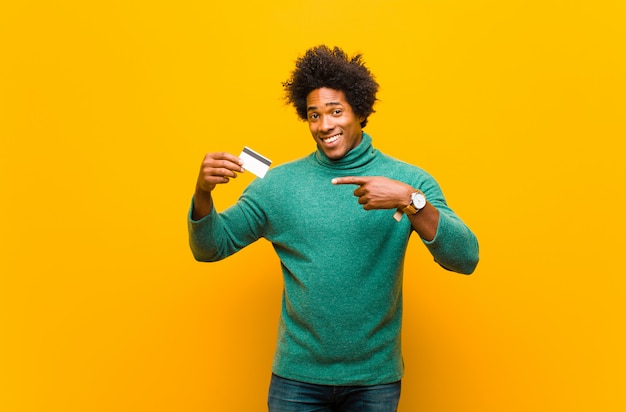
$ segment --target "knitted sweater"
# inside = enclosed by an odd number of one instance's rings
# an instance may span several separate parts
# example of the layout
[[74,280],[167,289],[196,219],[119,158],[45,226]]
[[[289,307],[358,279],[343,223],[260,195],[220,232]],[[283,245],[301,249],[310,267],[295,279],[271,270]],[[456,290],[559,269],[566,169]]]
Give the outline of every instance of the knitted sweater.
[[273,372],[285,378],[310,383],[336,385],[372,385],[398,381],[403,375],[400,335],[401,330],[403,261],[411,231],[410,221],[405,217],[399,222],[393,219],[394,210],[364,210],[353,195],[356,185],[331,185],[331,178],[351,175],[372,176],[378,175],[402,181],[424,192],[429,202],[439,210],[440,216],[437,234],[432,241],[424,243],[438,263],[446,269],[462,273],[471,273],[478,261],[478,245],[475,236],[447,205],[439,187],[433,178],[421,169],[390,157],[373,148],[371,137],[364,133],[362,143],[339,160],[330,160],[319,149],[307,157],[272,168],[263,179],[255,179],[245,190],[236,204],[218,214],[215,210],[197,222],[189,218],[190,245],[195,258],[201,261],[216,261],[227,257],[262,237],[271,242],[280,259],[284,283],[282,307]]

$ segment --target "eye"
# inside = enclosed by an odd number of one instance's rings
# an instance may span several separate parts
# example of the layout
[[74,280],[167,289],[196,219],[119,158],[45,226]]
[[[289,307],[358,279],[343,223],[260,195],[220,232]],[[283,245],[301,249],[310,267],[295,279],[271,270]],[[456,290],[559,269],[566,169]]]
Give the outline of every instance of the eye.
[[315,113],[310,113],[308,117],[309,117],[309,120],[317,120],[319,118],[319,114]]
[[336,115],[341,115],[342,111],[341,109],[337,109],[333,110],[333,115],[338,116]]

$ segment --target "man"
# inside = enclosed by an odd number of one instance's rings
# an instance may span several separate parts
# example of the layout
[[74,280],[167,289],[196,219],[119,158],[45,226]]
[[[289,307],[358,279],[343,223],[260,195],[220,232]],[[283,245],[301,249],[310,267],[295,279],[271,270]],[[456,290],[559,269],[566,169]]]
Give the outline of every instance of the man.
[[241,159],[229,153],[208,153],[203,160],[191,208],[189,222],[190,246],[198,261],[216,261],[227,257],[262,237],[271,242],[280,259],[284,283],[282,307],[268,403],[270,412],[343,411],[395,411],[398,405],[403,367],[400,343],[403,261],[410,234],[416,232],[438,263],[445,269],[466,274],[472,273],[478,261],[478,245],[475,236],[448,206],[436,181],[421,169],[383,154],[372,146],[372,138],[362,130],[373,111],[378,85],[358,54],[350,59],[341,49],[321,46],[310,49],[298,59],[291,78],[283,84],[288,102],[294,105],[300,118],[306,120],[318,149],[309,156],[272,168],[263,179],[255,179],[245,190],[236,204],[219,213],[213,208],[212,190],[243,172]]

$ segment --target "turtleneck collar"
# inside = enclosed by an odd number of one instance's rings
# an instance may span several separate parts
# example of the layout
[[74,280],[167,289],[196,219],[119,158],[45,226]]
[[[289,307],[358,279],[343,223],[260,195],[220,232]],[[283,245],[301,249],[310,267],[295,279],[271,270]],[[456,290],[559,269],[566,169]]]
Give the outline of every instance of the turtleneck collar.
[[376,150],[372,145],[372,138],[367,133],[363,132],[362,135],[362,139],[358,146],[349,151],[345,156],[337,160],[332,160],[327,157],[319,147],[315,153],[315,159],[322,165],[330,168],[341,169],[351,169],[358,168],[367,164],[375,158]]

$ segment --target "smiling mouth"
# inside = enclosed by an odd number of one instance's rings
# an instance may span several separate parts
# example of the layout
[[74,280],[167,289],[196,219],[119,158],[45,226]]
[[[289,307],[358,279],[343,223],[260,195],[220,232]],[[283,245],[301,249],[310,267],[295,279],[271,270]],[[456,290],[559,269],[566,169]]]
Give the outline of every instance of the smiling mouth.
[[341,133],[325,138],[321,138],[322,141],[327,144],[330,144],[336,141],[341,137],[342,133]]

